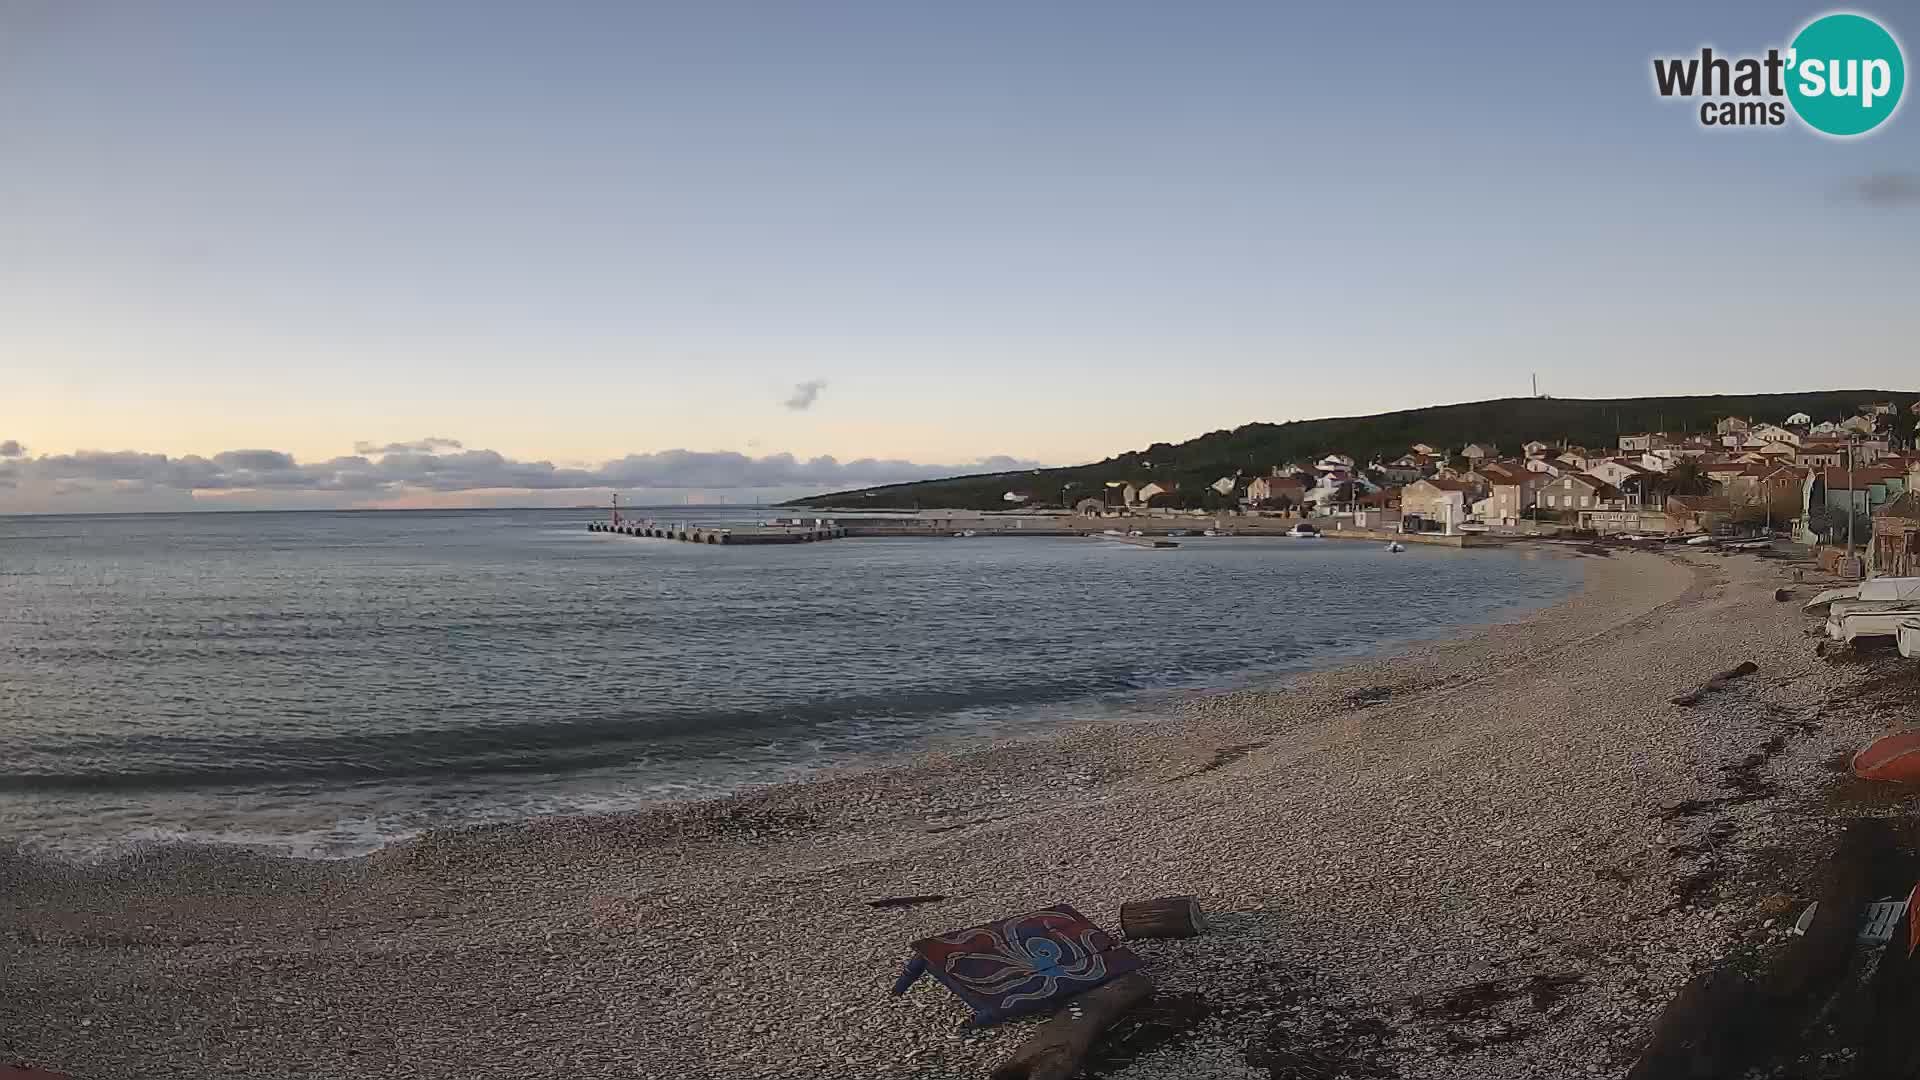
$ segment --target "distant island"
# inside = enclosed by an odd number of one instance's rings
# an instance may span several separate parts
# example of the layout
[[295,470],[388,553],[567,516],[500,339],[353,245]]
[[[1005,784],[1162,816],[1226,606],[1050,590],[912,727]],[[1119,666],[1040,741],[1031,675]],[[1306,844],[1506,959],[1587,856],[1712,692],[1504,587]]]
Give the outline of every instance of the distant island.
[[1185,490],[1200,490],[1223,476],[1265,474],[1275,468],[1339,452],[1360,463],[1392,460],[1415,444],[1458,448],[1474,442],[1511,453],[1534,439],[1561,445],[1614,447],[1620,435],[1638,432],[1712,433],[1719,419],[1730,416],[1775,420],[1802,412],[1817,420],[1841,420],[1860,411],[1868,402],[1895,401],[1901,416],[1910,416],[1920,390],[1855,389],[1772,394],[1584,399],[1542,397],[1502,399],[1437,406],[1365,416],[1315,419],[1281,424],[1258,423],[1217,431],[1178,444],[1158,443],[1090,464],[1048,469],[978,474],[834,492],[792,500],[782,505],[809,508],[906,509],[924,508],[995,509],[1068,505],[1099,494],[1108,482],[1172,481]]

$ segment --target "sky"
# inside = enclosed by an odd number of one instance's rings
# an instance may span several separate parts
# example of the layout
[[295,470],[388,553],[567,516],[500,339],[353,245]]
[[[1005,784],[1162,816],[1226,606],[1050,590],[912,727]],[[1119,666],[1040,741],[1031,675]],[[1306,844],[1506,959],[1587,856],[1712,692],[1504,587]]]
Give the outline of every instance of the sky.
[[[1652,56],[1765,51],[1828,7],[1757,0],[1682,4],[1077,2],[523,3],[0,0],[0,511],[216,505],[443,505],[468,501],[578,501],[611,488],[668,499],[777,496],[969,469],[1076,463],[1230,426],[1527,394],[1587,397],[1920,385],[1920,118],[1910,103],[1870,137],[1835,141],[1800,127],[1715,130],[1652,90]],[[1915,49],[1920,9],[1887,3],[1873,13]]]

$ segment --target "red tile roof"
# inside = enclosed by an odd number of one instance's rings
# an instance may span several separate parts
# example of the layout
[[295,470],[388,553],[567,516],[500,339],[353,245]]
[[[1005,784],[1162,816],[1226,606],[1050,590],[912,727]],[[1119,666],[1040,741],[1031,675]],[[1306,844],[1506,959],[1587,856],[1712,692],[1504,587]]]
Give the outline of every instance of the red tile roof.
[[1850,485],[1849,472],[1852,474],[1851,483],[1866,486],[1895,479],[1904,479],[1907,474],[1905,470],[1874,465],[1856,467],[1850,470],[1845,468],[1828,468],[1823,471],[1823,482],[1827,487],[1848,490]]

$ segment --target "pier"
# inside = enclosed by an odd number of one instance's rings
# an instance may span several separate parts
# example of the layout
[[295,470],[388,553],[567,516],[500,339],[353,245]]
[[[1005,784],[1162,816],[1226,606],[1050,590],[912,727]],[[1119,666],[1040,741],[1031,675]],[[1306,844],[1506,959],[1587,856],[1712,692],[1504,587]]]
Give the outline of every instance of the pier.
[[1116,535],[1104,533],[1085,534],[1094,539],[1156,549],[1175,548],[1179,546],[1178,541],[1148,536]]
[[[725,525],[674,523],[618,518],[587,523],[589,532],[717,545],[796,544],[846,538],[950,538],[957,539],[1086,537],[1148,548],[1178,548],[1174,537],[1194,536],[1204,526],[1218,536],[1281,539],[1297,519],[1219,517],[1211,519],[1143,518],[1123,519],[1127,532],[1115,531],[1115,519],[1059,515],[1043,516],[931,514],[927,515],[865,515]],[[1502,544],[1510,538],[1480,534],[1402,533],[1385,529],[1354,528],[1349,524],[1325,520],[1318,537],[1328,540],[1366,540],[1463,548]]]
[[737,528],[725,528],[623,521],[619,522],[590,522],[587,531],[688,542],[698,544],[731,545],[797,544],[822,541],[847,536],[847,530],[837,526],[753,526]]

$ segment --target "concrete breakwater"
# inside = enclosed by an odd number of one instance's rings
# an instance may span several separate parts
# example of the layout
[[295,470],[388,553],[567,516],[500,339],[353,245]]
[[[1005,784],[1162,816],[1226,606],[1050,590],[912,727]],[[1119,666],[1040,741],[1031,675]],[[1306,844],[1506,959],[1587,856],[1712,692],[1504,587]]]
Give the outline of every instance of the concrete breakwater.
[[[1199,522],[1173,520],[1054,517],[975,517],[945,517],[820,519],[794,524],[763,524],[724,527],[652,522],[589,522],[588,531],[711,544],[790,544],[844,538],[917,537],[925,538],[1092,537],[1122,539],[1150,547],[1157,538],[1195,536],[1205,529],[1217,536],[1287,538],[1286,531],[1298,522],[1292,519],[1221,519]],[[1477,547],[1501,542],[1497,539],[1479,535],[1397,532],[1384,530],[1339,528],[1325,521],[1319,535],[1327,539],[1392,541],[1454,547]]]
[[848,536],[846,529],[830,525],[803,527],[773,526],[756,526],[740,528],[723,528],[644,522],[591,522],[587,531],[719,545],[780,544],[808,543]]

